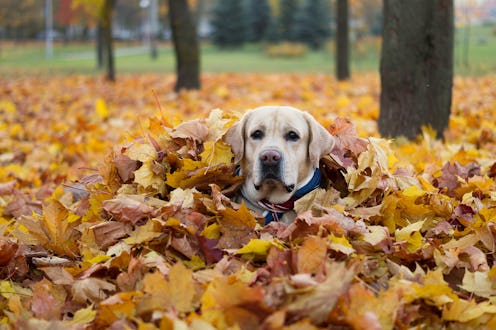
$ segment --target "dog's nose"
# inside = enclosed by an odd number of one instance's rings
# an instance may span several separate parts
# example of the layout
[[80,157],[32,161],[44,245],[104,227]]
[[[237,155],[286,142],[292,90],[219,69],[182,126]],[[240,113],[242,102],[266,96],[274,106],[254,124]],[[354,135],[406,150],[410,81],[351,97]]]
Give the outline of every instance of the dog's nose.
[[273,166],[278,164],[281,158],[281,155],[279,151],[270,149],[263,151],[260,155],[260,159],[262,163],[262,165],[267,166]]

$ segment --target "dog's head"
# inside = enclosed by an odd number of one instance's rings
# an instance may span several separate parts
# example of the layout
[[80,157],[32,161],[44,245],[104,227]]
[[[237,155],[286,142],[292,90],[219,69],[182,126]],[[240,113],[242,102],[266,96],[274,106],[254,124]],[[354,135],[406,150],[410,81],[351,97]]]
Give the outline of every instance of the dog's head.
[[225,139],[231,146],[235,157],[235,161],[239,163],[245,179],[243,190],[245,195],[254,201],[265,199],[272,203],[281,203],[289,200],[296,190],[312,176],[314,169],[318,167],[320,158],[331,151],[334,145],[334,140],[330,133],[309,114],[294,108],[285,106],[269,106],[258,108],[250,111],[226,133]]

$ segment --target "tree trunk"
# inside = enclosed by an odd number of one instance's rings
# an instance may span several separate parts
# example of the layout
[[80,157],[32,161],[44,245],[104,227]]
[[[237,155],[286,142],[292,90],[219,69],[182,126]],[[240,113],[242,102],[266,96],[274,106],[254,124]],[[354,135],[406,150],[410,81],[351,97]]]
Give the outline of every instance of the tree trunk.
[[102,19],[103,27],[104,54],[106,70],[106,79],[110,81],[115,81],[115,74],[114,55],[113,50],[112,27],[112,16],[115,0],[105,0],[103,7]]
[[437,136],[441,137],[444,130],[448,125],[451,106],[453,75],[454,15],[453,0],[417,0],[413,1],[397,0],[384,0],[384,19],[383,40],[380,69],[381,77],[381,108],[378,123],[380,133],[384,136],[405,136],[410,139],[415,138],[421,131],[422,126],[429,125],[436,130]]
[[350,68],[349,59],[350,55],[349,46],[349,7],[348,0],[337,0],[337,11],[337,18],[336,41],[336,75],[338,80],[346,80],[350,78]]
[[182,89],[200,89],[200,81],[199,74],[200,69],[199,48],[196,28],[187,0],[169,0],[170,20],[176,60],[176,64],[177,80],[175,88],[176,92]]
[[104,45],[103,38],[103,26],[101,22],[99,22],[97,26],[96,34],[96,46],[97,64],[97,68],[101,70],[104,66],[104,58],[103,43]]

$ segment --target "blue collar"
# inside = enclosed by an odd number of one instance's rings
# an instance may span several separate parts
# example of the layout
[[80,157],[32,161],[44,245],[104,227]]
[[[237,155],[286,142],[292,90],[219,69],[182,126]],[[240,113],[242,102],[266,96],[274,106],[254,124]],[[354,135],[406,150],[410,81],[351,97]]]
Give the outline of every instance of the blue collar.
[[273,204],[265,200],[260,200],[257,204],[265,210],[264,215],[266,225],[273,221],[279,221],[285,213],[294,209],[294,203],[299,199],[310,192],[318,188],[322,188],[322,174],[319,168],[316,168],[312,177],[309,182],[302,187],[297,190],[289,200],[283,203]]

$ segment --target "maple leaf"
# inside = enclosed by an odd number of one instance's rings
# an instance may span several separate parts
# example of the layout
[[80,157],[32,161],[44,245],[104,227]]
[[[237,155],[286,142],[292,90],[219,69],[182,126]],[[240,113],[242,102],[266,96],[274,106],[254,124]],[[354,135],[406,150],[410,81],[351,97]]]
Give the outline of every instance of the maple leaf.
[[186,268],[182,263],[178,262],[170,269],[169,276],[169,291],[171,299],[171,302],[175,309],[180,312],[187,312],[192,311],[197,304],[194,300],[196,294],[194,285],[191,280],[192,276],[192,271]]
[[218,247],[222,249],[228,249],[239,248],[248,242],[253,235],[255,227],[257,223],[254,217],[243,203],[240,208],[236,211],[230,208],[226,208],[225,210],[220,212],[220,216],[218,220],[220,225],[220,231],[222,235],[218,243]]
[[296,256],[296,260],[295,265],[298,273],[306,273],[311,274],[317,279],[323,276],[325,270],[324,265],[322,261],[326,259],[327,249],[328,243],[326,239],[315,236],[309,236],[304,239],[302,246],[298,250]]
[[170,134],[171,138],[191,139],[202,143],[207,140],[209,133],[208,127],[202,121],[198,120],[194,120],[185,122],[177,126]]
[[465,166],[462,166],[456,162],[452,164],[448,162],[443,166],[442,170],[442,175],[434,180],[434,185],[440,188],[444,188],[449,196],[456,196],[455,189],[460,186],[459,178],[463,180],[468,180],[469,177],[476,175],[480,175],[480,165],[474,163],[470,163]]
[[229,145],[222,141],[215,142],[207,141],[204,145],[204,151],[200,155],[202,161],[210,166],[221,164],[231,164],[231,160],[232,160],[234,156]]
[[136,196],[117,195],[117,197],[113,199],[106,200],[102,203],[103,209],[109,213],[113,216],[119,221],[125,222],[129,223],[134,224],[140,220],[150,217],[154,215],[156,210],[152,207],[143,202],[138,200],[139,197],[140,196]]
[[308,317],[317,324],[325,322],[328,318],[337,301],[338,297],[348,289],[356,273],[356,266],[347,268],[345,263],[329,262],[325,265],[326,271],[326,278],[323,282],[316,285],[306,293],[294,296],[293,301],[286,305],[288,312],[299,317]]
[[138,161],[134,160],[129,157],[125,155],[117,155],[113,160],[113,162],[121,179],[123,183],[131,183],[134,179],[134,171],[138,169],[139,165],[138,166]]
[[76,242],[79,236],[79,232],[75,230],[77,223],[70,223],[67,219],[69,212],[58,200],[52,200],[43,209],[43,213],[39,221],[29,217],[24,217],[18,220],[18,223],[26,228],[28,237],[24,234],[20,234],[28,241],[38,244],[42,244],[47,248],[59,254],[73,257],[77,255],[78,249]]
[[312,212],[308,211],[301,214],[282,232],[278,236],[283,239],[302,237],[313,234],[314,235],[320,232],[320,227],[325,228],[328,232],[341,235],[359,235],[364,234],[368,231],[364,222],[360,220],[356,221],[342,214],[336,210],[331,208],[325,208],[323,216],[313,216]]
[[334,121],[334,123],[330,126],[329,130],[331,134],[335,137],[336,142],[336,146],[335,148],[343,151],[349,151],[356,157],[360,154],[367,149],[368,144],[367,140],[362,138],[358,137],[355,126],[351,120],[347,118],[338,117]]
[[195,188],[201,191],[208,190],[211,184],[215,184],[218,186],[223,187],[234,184],[242,180],[242,178],[233,176],[234,168],[233,164],[228,165],[224,163],[221,163],[210,167],[203,167],[192,170],[182,169],[167,176],[166,184],[174,188],[183,188],[181,189]]
[[115,285],[106,281],[96,278],[87,278],[75,281],[71,288],[72,296],[75,301],[82,304],[86,303],[88,300],[95,303],[104,300],[107,296],[106,292],[111,292],[116,289]]
[[243,321],[246,321],[245,317],[254,316],[256,324],[266,311],[264,303],[264,295],[262,287],[258,286],[251,286],[241,281],[234,276],[224,277],[216,278],[209,283],[201,300],[201,312],[205,319],[215,326],[224,325],[241,325]]
[[62,312],[62,308],[64,305],[66,297],[66,291],[62,287],[54,286],[51,282],[44,278],[41,282],[36,283],[32,286],[33,292],[33,296],[31,302],[31,310],[35,317],[41,318],[47,320],[55,320],[59,319]]
[[143,163],[141,167],[133,172],[134,174],[134,181],[146,189],[149,189],[161,195],[164,195],[166,190],[165,183],[165,170],[163,166],[155,162],[147,162]]

